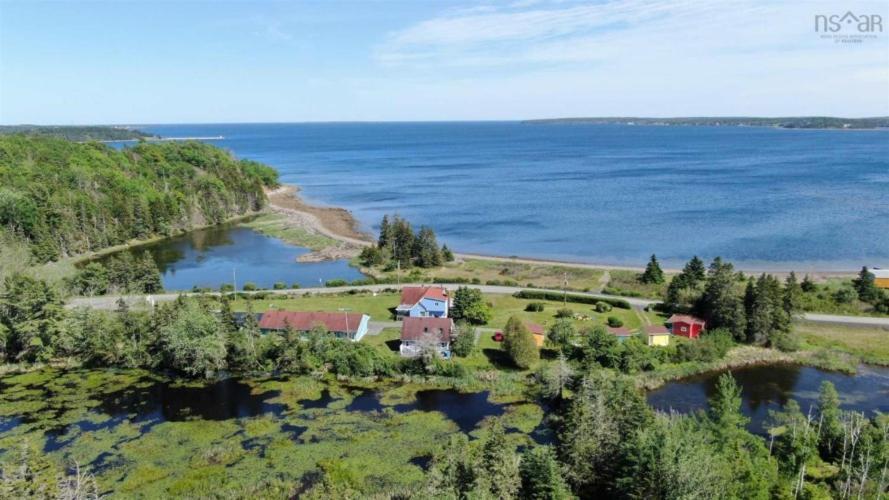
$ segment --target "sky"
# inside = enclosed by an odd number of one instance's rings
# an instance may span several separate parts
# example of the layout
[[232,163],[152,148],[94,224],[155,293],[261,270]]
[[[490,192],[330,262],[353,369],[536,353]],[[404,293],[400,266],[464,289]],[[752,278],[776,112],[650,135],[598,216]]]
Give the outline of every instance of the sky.
[[[461,120],[504,120],[576,116],[779,116],[824,115],[853,117],[889,115],[889,2],[758,0],[627,0],[617,1],[516,0],[501,2],[461,2],[442,0],[382,1],[130,1],[96,2],[82,1],[0,0],[0,123],[69,124]],[[883,29],[862,40],[853,27],[845,26],[835,35],[815,32],[815,15],[841,15],[847,12],[881,16]]]

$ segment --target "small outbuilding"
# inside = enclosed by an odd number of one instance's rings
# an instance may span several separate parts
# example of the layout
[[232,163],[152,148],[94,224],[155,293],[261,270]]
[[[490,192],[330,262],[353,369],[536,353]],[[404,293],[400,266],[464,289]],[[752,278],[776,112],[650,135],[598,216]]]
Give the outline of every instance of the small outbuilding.
[[545,328],[541,325],[531,322],[524,322],[525,325],[532,335],[535,343],[538,348],[543,347],[545,340]]
[[405,317],[402,324],[400,351],[402,357],[413,357],[422,353],[424,349],[435,348],[443,358],[449,358],[454,325],[450,318],[421,317]]
[[682,336],[691,339],[695,339],[699,338],[706,325],[704,320],[691,315],[674,314],[668,319],[666,323],[669,328],[672,335]]
[[625,327],[607,327],[607,331],[618,339],[619,342],[624,342],[628,339],[633,336],[633,332]]
[[875,276],[875,284],[878,288],[889,289],[889,269],[874,268],[869,271]]
[[662,325],[647,325],[644,329],[647,339],[647,345],[652,346],[668,346],[670,339],[670,330]]

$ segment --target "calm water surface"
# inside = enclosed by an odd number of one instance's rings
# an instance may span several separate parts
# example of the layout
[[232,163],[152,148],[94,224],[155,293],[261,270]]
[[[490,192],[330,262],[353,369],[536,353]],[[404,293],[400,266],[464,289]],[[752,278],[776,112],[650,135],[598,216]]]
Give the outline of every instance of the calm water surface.
[[356,280],[365,277],[344,260],[304,263],[295,261],[299,256],[308,253],[308,249],[291,245],[277,239],[265,236],[250,229],[233,225],[224,225],[219,227],[197,230],[181,236],[160,241],[138,248],[136,252],[148,251],[152,254],[162,274],[164,288],[168,290],[190,290],[195,287],[207,287],[217,289],[221,284],[236,281],[239,289],[247,282],[251,282],[263,288],[270,288],[280,280],[288,285],[297,284],[302,287],[315,286],[332,279]]
[[889,131],[796,130],[744,127],[674,127],[599,125],[533,125],[514,122],[396,123],[178,125],[144,126],[146,130],[166,136],[225,136],[213,143],[277,168],[284,182],[300,184],[309,200],[352,209],[367,230],[373,230],[383,213],[397,212],[416,223],[432,226],[444,242],[463,251],[639,265],[654,251],[667,265],[677,266],[696,254],[708,259],[720,255],[752,269],[849,270],[863,265],[889,267]]
[[[737,369],[730,371],[742,389],[742,412],[751,419],[749,428],[754,432],[762,433],[770,411],[778,410],[790,400],[796,400],[804,413],[817,402],[820,386],[823,381],[832,381],[839,393],[843,409],[860,411],[872,416],[875,411],[889,412],[889,368],[870,366],[861,366],[857,375],[851,375],[786,364],[777,364]],[[674,410],[683,413],[706,409],[708,400],[715,392],[720,373],[710,373],[671,382],[648,394],[648,401],[654,408],[664,411]]]

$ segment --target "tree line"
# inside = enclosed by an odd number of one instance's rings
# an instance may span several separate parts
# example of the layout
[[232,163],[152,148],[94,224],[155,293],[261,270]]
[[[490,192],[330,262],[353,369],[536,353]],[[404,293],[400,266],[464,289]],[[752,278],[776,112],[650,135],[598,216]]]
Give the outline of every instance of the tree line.
[[434,456],[421,497],[447,498],[552,499],[582,498],[669,499],[879,498],[886,493],[889,456],[889,417],[882,414],[870,419],[860,413],[840,410],[837,392],[830,382],[823,383],[817,404],[805,414],[793,399],[782,409],[770,413],[767,439],[747,431],[748,418],[742,413],[740,389],[731,375],[725,374],[718,381],[707,410],[689,415],[653,412],[631,379],[601,369],[563,381],[572,396],[567,399],[554,392],[556,410],[549,418],[558,438],[554,443],[527,447],[520,453],[507,442],[503,426],[493,422],[485,439],[470,442],[462,435],[454,437]]
[[236,159],[227,151],[199,142],[142,143],[120,150],[98,143],[76,143],[56,138],[19,135],[0,136],[0,232],[25,242],[32,259],[39,263],[110,247],[137,238],[167,235],[196,226],[219,223],[230,217],[261,209],[266,201],[263,188],[277,185],[277,171],[257,162]]
[[415,266],[423,268],[437,267],[454,260],[453,252],[445,245],[439,247],[434,231],[425,225],[415,233],[409,221],[397,215],[392,216],[384,215],[381,221],[379,235],[376,246],[365,247],[359,257],[362,264],[368,267],[383,266],[387,270],[393,270],[397,267],[406,269]]

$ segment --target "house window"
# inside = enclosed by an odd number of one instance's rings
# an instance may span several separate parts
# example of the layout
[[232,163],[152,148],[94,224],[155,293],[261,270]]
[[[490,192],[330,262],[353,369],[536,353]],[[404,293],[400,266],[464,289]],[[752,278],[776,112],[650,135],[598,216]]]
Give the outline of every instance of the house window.
[[681,329],[682,332],[686,332],[688,330],[686,326],[682,326]]

